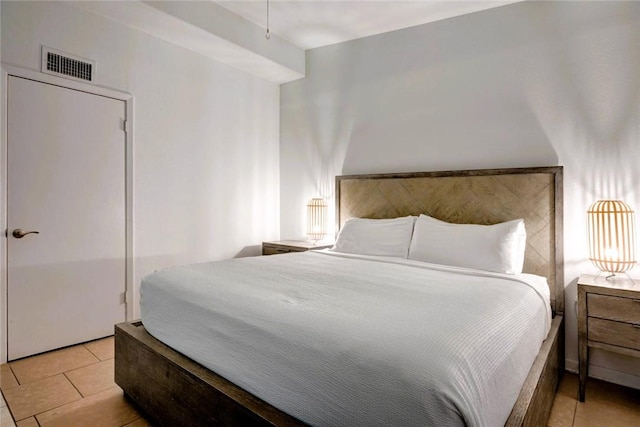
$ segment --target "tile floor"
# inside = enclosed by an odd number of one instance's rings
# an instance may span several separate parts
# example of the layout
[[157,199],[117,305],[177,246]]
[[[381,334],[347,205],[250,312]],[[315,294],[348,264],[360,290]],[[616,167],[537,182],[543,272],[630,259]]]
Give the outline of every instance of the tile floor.
[[151,426],[138,411],[130,401],[125,398],[122,391],[114,382],[114,337],[102,339],[0,365],[0,388],[2,392],[0,426],[5,427],[13,426],[22,427],[92,426],[137,427]]
[[[117,427],[150,427],[151,425],[123,395],[122,390],[114,383],[113,376],[114,348],[113,337],[103,339],[0,365],[0,388],[4,397],[0,396],[0,426],[35,427],[66,426]],[[577,402],[578,379],[576,374],[565,373],[556,396],[547,427],[635,427],[640,426],[640,391],[592,379],[588,381],[586,403]]]
[[633,389],[590,378],[587,383],[585,402],[577,401],[578,387],[578,376],[570,373],[565,373],[562,380],[554,401],[548,427],[635,427],[640,426],[640,390]]

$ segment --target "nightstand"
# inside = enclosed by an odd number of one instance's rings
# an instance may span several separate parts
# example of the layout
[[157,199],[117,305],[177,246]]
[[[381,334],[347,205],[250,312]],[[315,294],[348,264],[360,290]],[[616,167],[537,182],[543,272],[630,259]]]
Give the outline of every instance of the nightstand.
[[262,255],[271,255],[295,252],[302,252],[310,250],[318,250],[332,247],[334,244],[315,244],[311,242],[290,240],[277,241],[263,242],[262,247]]
[[578,333],[579,355],[579,401],[585,401],[585,388],[588,375],[589,348],[598,348],[640,358],[640,282],[636,283],[625,276],[615,276],[609,280],[605,280],[605,273],[599,276],[589,275],[581,275],[578,281]]

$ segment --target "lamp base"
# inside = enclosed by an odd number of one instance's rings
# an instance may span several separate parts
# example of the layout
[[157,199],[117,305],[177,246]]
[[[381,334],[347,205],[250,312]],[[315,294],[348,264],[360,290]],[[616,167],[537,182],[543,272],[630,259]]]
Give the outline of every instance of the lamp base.
[[[611,272],[603,271],[600,270],[595,277],[595,281],[599,278],[602,273],[606,273],[607,275],[603,278],[607,281],[613,281],[618,277],[615,272]],[[628,273],[626,271],[622,273],[626,276],[627,280],[628,279],[633,283],[635,283],[634,279],[630,277]]]

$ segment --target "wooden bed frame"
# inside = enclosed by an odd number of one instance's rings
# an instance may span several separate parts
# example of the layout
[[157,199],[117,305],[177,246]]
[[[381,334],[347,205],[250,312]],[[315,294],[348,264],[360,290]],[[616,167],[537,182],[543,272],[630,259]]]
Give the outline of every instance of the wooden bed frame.
[[[562,242],[562,167],[531,168],[342,176],[336,177],[336,219],[338,228],[350,217],[386,218],[424,213],[449,222],[489,224],[524,217],[528,235],[524,271],[547,276],[551,294],[551,303],[554,316],[549,334],[532,366],[505,426],[535,426],[546,425],[559,381],[564,370],[564,302]],[[300,426],[305,424],[272,406],[172,349],[150,335],[139,321],[115,325],[115,381],[144,412],[153,423],[158,425],[223,426]]]

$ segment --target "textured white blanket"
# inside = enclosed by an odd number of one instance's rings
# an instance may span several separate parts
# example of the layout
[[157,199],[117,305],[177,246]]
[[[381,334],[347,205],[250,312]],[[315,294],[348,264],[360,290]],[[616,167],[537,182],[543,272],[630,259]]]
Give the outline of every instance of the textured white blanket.
[[171,268],[148,275],[141,284],[141,314],[146,329],[156,338],[278,408],[309,424],[321,426],[503,426],[533,361],[550,327],[548,292],[543,278],[527,275],[512,276],[440,267],[412,261],[352,256],[316,251],[265,257],[246,258]]

